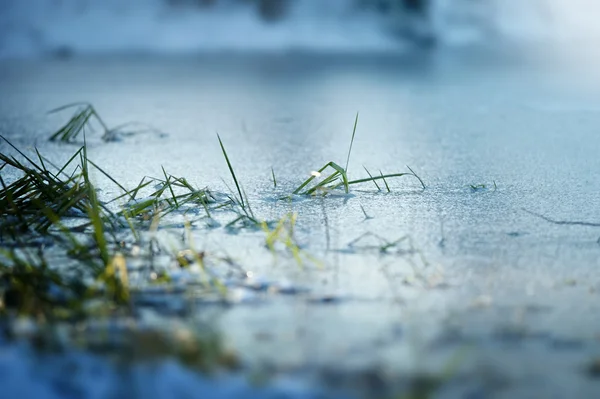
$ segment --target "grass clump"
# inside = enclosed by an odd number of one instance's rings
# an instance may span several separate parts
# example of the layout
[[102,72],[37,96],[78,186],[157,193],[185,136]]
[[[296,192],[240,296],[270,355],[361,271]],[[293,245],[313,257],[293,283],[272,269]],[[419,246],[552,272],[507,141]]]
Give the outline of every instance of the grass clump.
[[[67,123],[50,136],[49,141],[70,142],[74,142],[81,134],[85,135],[86,127],[92,130],[92,122],[94,121],[99,125],[103,132],[101,139],[106,142],[118,141],[122,138],[128,137],[144,133],[152,133],[156,134],[160,137],[165,137],[164,133],[140,123],[131,122],[123,124],[110,128],[108,126],[100,116],[94,107],[90,103],[81,102],[65,105],[48,112],[51,114],[56,113],[69,109],[76,108],[76,111]],[[138,130],[129,130],[130,127],[139,126]]]
[[[199,189],[190,184],[184,177],[177,177],[167,173],[162,167],[164,178],[158,178],[145,176],[135,188],[131,190],[127,190],[123,189],[124,193],[109,202],[113,202],[127,197],[128,201],[123,205],[120,214],[127,218],[136,218],[146,220],[152,219],[156,215],[159,217],[163,217],[175,211],[196,209],[200,207],[206,212],[206,216],[211,217],[211,206],[215,205],[218,201],[216,196],[207,188]],[[150,187],[154,188],[149,194],[142,198],[138,198],[139,194]]]
[[[125,262],[116,263],[113,249],[116,245],[116,233],[119,228],[118,219],[98,198],[96,189],[90,179],[90,165],[85,144],[60,168],[55,167],[36,150],[37,162],[27,156],[2,137],[26,162],[19,161],[16,157],[0,154],[0,160],[4,162],[1,168],[13,169],[13,174],[19,177],[8,185],[1,177],[0,204],[0,239],[11,238],[19,249],[26,246],[29,236],[47,236],[51,245],[57,245],[64,249],[64,254],[76,262],[72,267],[50,268],[44,258],[41,250],[35,255],[26,250],[16,251],[2,250],[2,269],[5,297],[38,298],[34,300],[9,301],[19,312],[32,313],[38,312],[47,313],[45,305],[58,306],[47,297],[48,286],[68,299],[69,307],[75,310],[81,308],[83,301],[100,292],[92,288],[95,281],[102,284],[101,290],[111,302],[124,303],[128,300]],[[120,264],[122,269],[118,274],[114,271]],[[70,282],[74,277],[77,283]]]
[[[97,218],[104,218],[104,214],[110,213],[103,205],[97,201],[95,187],[90,183],[87,156],[85,152],[85,146],[80,148],[61,168],[48,169],[43,158],[36,149],[37,162],[28,157],[5,138],[0,136],[13,149],[28,162],[21,162],[15,157],[0,153],[0,161],[4,162],[0,169],[11,169],[22,176],[8,185],[0,176],[0,214],[3,220],[0,224],[0,235],[9,234],[14,238],[20,234],[32,230],[41,233],[47,233],[49,228],[56,222],[66,217],[84,218],[88,216],[93,216],[92,221],[78,228],[85,227],[98,222]],[[70,167],[74,170],[69,175],[67,171]],[[75,165],[77,158],[80,162]]]
[[[0,255],[0,291],[4,292],[5,305],[27,314],[48,313],[48,309],[61,307],[49,299],[47,286],[59,292],[61,297],[69,297],[68,305],[76,314],[86,300],[99,295],[107,299],[110,304],[128,304],[130,295],[126,258],[118,251],[122,243],[117,237],[129,224],[138,242],[141,238],[133,226],[132,218],[138,217],[149,210],[160,210],[158,217],[189,205],[203,205],[208,213],[208,203],[216,201],[209,190],[196,190],[186,179],[172,176],[163,169],[164,179],[151,178],[144,180],[134,190],[127,190],[88,158],[86,144],[78,149],[62,167],[56,167],[36,150],[37,159],[32,159],[4,138],[0,136],[21,158],[0,153],[0,170],[13,177],[11,182],[7,182],[0,175],[0,241],[9,240],[14,250],[2,249]],[[128,197],[129,201],[121,211],[115,213],[98,198],[97,190],[91,180],[90,173],[93,168],[106,176],[123,190],[124,194],[114,199]],[[41,251],[33,255],[27,248],[35,237],[47,237],[46,244],[58,247],[60,253],[70,259],[66,264],[54,269],[49,267]],[[153,183],[156,188],[147,201],[134,202],[139,191]],[[72,279],[78,280],[77,290],[73,289]]]
[[[424,189],[425,185],[422,180],[411,168],[407,166],[409,172],[386,174],[380,172],[380,176],[374,176],[364,167],[369,177],[367,178],[352,180],[348,179],[348,170],[350,158],[358,122],[358,112],[355,119],[345,167],[344,168],[335,162],[331,161],[327,163],[319,169],[311,173],[311,176],[307,179],[294,190],[292,194],[297,195],[313,195],[320,194],[325,195],[338,188],[343,188],[345,193],[349,193],[350,186],[369,182],[373,182],[379,191],[382,191],[377,181],[381,180],[385,185],[388,192],[391,191],[386,179],[395,178],[406,176],[411,176],[417,178]],[[331,170],[330,174],[322,175],[326,170]],[[317,182],[311,185],[317,178],[321,179]]]
[[[4,173],[0,177],[0,245],[17,248],[11,251],[0,249],[0,294],[7,295],[9,307],[25,314],[48,313],[47,309],[59,306],[46,299],[46,288],[39,282],[45,279],[47,284],[73,300],[69,305],[74,309],[84,309],[84,303],[99,296],[107,299],[106,304],[117,308],[130,303],[132,293],[126,255],[127,236],[122,231],[131,228],[138,254],[145,245],[144,240],[150,236],[147,255],[152,270],[156,254],[160,256],[160,245],[155,236],[160,219],[173,212],[182,212],[184,217],[188,213],[203,209],[210,220],[212,211],[227,208],[239,213],[238,219],[251,222],[258,228],[260,224],[253,214],[246,196],[236,178],[228,158],[226,157],[240,196],[216,195],[207,188],[197,189],[187,179],[169,174],[163,166],[161,178],[145,176],[135,188],[127,189],[88,157],[86,143],[75,152],[64,165],[58,167],[35,150],[36,157],[29,157],[2,136],[15,155],[0,153],[0,170]],[[122,193],[106,202],[101,201],[90,176],[93,169],[100,173],[121,189]],[[28,252],[25,247],[38,245],[37,237],[44,238],[43,244],[58,248],[52,253],[61,259],[59,267],[51,268],[44,259]],[[226,293],[225,287],[216,276],[206,271],[202,256],[197,255],[192,261],[200,266],[208,288],[222,295]],[[81,125],[96,113],[88,109],[88,115],[71,122],[71,130]],[[142,234],[135,224],[151,220],[149,235]],[[36,298],[32,291],[39,292],[40,300],[31,301],[13,300],[9,298]],[[79,290],[70,289],[72,278],[79,282]],[[167,275],[159,281],[169,284],[171,280]],[[116,211],[113,202],[124,201]],[[149,283],[156,283],[158,279],[150,277]],[[175,261],[180,260],[176,254],[170,254]],[[191,229],[186,217],[186,232]],[[190,247],[189,253],[200,254]],[[5,181],[3,175],[12,177]]]

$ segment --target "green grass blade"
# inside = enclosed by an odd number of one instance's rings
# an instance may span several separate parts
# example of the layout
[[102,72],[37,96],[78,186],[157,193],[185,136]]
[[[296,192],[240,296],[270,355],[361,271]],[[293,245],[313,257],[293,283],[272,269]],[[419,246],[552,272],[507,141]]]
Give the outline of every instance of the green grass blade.
[[[128,190],[111,176],[95,163],[92,161],[88,159],[88,162],[96,169],[116,185],[126,194],[128,194]],[[133,199],[133,197],[130,198]]]
[[415,178],[417,178],[421,184],[423,189],[427,188],[426,187],[423,181],[414,171],[414,170],[407,165],[405,166],[408,168]]
[[217,133],[218,140],[224,156],[230,172],[234,181],[236,187],[239,195],[240,201],[241,206],[244,207],[245,206],[242,191],[239,184],[233,168],[230,161],[224,146],[221,139],[219,135]]
[[163,166],[161,166],[161,168],[165,177],[165,183],[168,187],[172,197],[175,203],[176,208],[179,208],[179,204],[176,197],[170,182],[171,177],[169,176],[167,176],[167,174]]
[[244,189],[243,191],[242,189],[246,203],[249,213],[248,217],[249,216],[252,217],[254,220],[255,218],[255,216],[253,211],[251,207],[246,193]]
[[11,147],[16,151],[24,158],[34,167],[40,171],[40,172],[44,172],[44,169],[43,169],[38,165],[34,162],[21,151],[3,136],[1,134],[0,137],[1,138]]
[[386,189],[388,193],[391,192],[391,191],[387,182],[385,178],[385,177],[381,171],[380,169],[380,175],[385,185]]
[[363,167],[368,175],[375,185],[379,192],[381,189],[377,182],[373,177],[371,173],[369,172],[365,166],[363,166]]
[[407,176],[415,176],[411,173],[407,172],[403,173],[389,174],[377,176],[370,178],[366,178],[349,181],[348,184],[351,185],[358,184],[366,182],[371,182],[376,180],[380,180],[398,177]]
[[272,177],[273,182],[274,186],[275,189],[277,186],[277,182],[274,171],[273,167],[271,167]]
[[51,114],[59,112],[63,110],[75,107],[80,107],[82,106],[87,107],[91,107],[91,104],[86,102],[77,102],[73,103],[70,103],[57,108],[51,110],[46,113]]
[[92,105],[90,105],[90,109],[91,115],[89,116],[94,116],[100,125],[101,125],[105,132],[105,134],[110,131],[110,130],[106,124],[103,120],[99,115],[95,109]]
[[42,157],[37,148],[36,146],[35,149],[35,150],[38,157],[40,163],[44,172],[48,172],[48,171],[44,163],[43,157]]
[[314,174],[305,181],[297,188],[293,192],[293,194],[299,194],[306,195],[314,193],[317,189],[322,188],[340,175],[342,178],[342,184],[344,185],[345,191],[347,194],[349,189],[348,186],[349,184],[345,170],[340,166],[334,162],[329,162],[319,169],[316,173],[320,174],[329,167],[335,170],[335,172],[327,177],[322,181],[314,187],[303,192],[302,191],[305,187],[309,185],[316,177]]
[[347,174],[348,169],[349,161],[355,136],[357,126],[359,115],[358,111],[355,118],[355,120],[352,135],[350,145],[347,156],[346,166],[345,166],[344,170]]
[[62,174],[75,158],[80,155],[83,150],[83,147],[82,147],[77,151],[73,154],[73,155],[61,168],[57,173],[57,175],[58,175]]

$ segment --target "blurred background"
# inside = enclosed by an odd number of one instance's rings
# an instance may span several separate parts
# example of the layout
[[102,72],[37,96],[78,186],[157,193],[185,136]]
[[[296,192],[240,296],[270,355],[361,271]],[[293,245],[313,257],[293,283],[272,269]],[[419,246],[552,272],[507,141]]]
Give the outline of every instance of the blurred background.
[[227,52],[286,51],[367,52],[401,51],[409,47],[424,47],[490,45],[536,42],[564,43],[582,40],[592,41],[599,36],[600,29],[596,23],[599,5],[593,0],[283,0],[0,0],[0,57],[5,59],[38,56],[68,56],[82,54],[132,53],[147,54],[191,54],[212,51]]

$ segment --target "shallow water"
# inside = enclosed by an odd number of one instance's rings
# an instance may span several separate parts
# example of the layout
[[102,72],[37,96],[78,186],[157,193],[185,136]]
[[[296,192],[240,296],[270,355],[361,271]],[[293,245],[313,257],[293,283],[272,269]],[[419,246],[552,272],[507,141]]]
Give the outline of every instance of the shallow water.
[[[193,230],[197,245],[208,252],[225,251],[258,278],[307,289],[295,295],[271,295],[240,289],[238,303],[228,307],[207,305],[199,298],[192,310],[200,317],[208,312],[249,367],[275,370],[277,374],[310,376],[314,370],[349,373],[375,369],[388,376],[441,371],[458,353],[462,357],[454,379],[438,392],[441,398],[469,394],[484,397],[594,397],[600,385],[585,374],[585,366],[600,354],[600,279],[597,270],[600,265],[600,228],[553,224],[525,210],[555,219],[600,222],[598,191],[600,102],[593,80],[567,68],[522,57],[472,51],[464,54],[422,53],[398,57],[379,57],[284,55],[181,58],[172,60],[105,58],[52,61],[7,61],[0,65],[0,132],[20,147],[34,146],[57,160],[66,159],[76,147],[45,141],[69,114],[46,116],[45,111],[73,101],[90,101],[109,125],[138,120],[168,133],[168,138],[138,136],[109,144],[89,138],[89,156],[124,185],[134,187],[144,175],[161,175],[160,165],[198,185],[224,191],[232,184],[215,135],[218,131],[256,214],[263,219],[279,218],[290,210],[298,212],[297,236],[305,249],[324,263],[322,269],[309,264],[303,269],[283,253],[274,258],[264,246],[264,233],[248,231],[232,234],[222,228]],[[361,112],[348,172],[357,178],[366,177],[363,165],[373,172],[393,173],[413,168],[426,184],[424,191],[415,178],[389,179],[391,192],[378,192],[372,182],[352,189],[350,194],[278,202],[315,170],[330,160],[344,165],[356,111]],[[367,231],[391,241],[410,235],[413,247],[408,253],[391,248],[388,253],[348,244]],[[96,175],[107,197],[118,191]],[[271,167],[279,184],[273,189]],[[484,190],[469,187],[485,183]]]

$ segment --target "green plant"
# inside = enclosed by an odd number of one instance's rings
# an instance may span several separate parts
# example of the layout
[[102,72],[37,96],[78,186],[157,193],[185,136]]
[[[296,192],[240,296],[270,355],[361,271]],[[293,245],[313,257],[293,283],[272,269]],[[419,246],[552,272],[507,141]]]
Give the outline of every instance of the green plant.
[[[379,191],[381,189],[377,183],[378,179],[383,181],[389,193],[390,190],[386,179],[407,176],[412,176],[418,179],[424,189],[425,185],[421,178],[408,166],[409,172],[388,174],[384,174],[380,172],[380,176],[373,177],[367,169],[363,167],[369,176],[368,178],[352,180],[348,179],[348,168],[358,121],[358,112],[355,120],[346,162],[346,166],[344,169],[338,164],[332,161],[327,163],[315,172],[295,189],[292,194],[297,195],[311,195],[320,194],[325,195],[333,190],[342,187],[347,194],[350,186],[367,182],[373,182]],[[333,169],[328,175],[321,177],[322,173],[328,169]],[[311,185],[314,180],[322,177],[323,178],[315,184]]]

